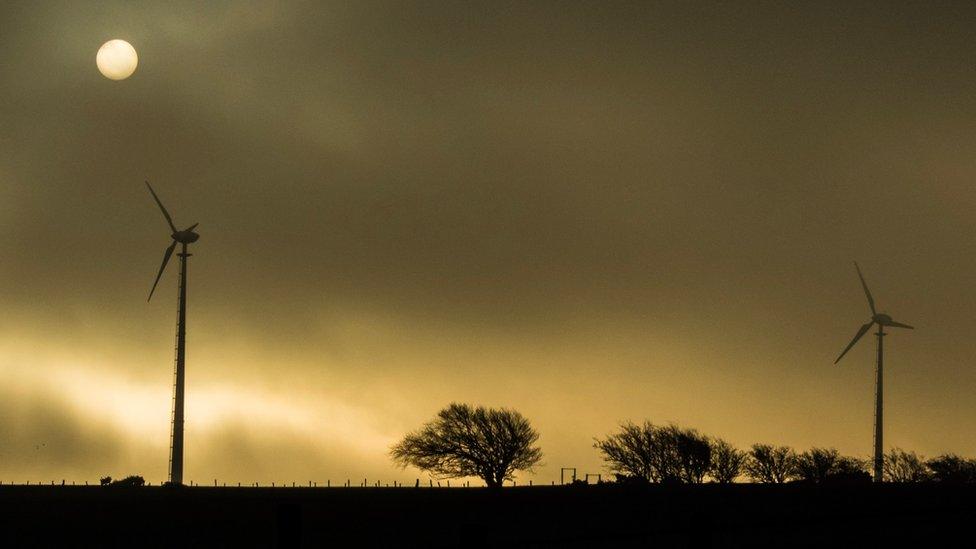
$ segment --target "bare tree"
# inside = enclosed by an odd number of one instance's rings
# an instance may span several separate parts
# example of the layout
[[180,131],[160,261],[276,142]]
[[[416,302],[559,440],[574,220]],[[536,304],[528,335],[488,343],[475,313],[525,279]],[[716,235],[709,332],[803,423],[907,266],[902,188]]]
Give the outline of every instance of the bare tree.
[[[651,438],[652,443],[650,455],[653,473],[652,478],[661,483],[679,483],[683,482],[681,457],[677,447],[680,431],[676,426],[672,425],[666,427],[656,426],[650,427],[653,431]],[[651,424],[645,423],[645,429]]]
[[409,434],[391,448],[390,454],[396,464],[402,467],[413,466],[442,478],[473,476],[481,477],[489,487],[500,487],[505,480],[512,480],[514,471],[523,470],[531,471],[542,459],[541,449],[535,446],[539,436],[527,419],[514,410],[479,407],[473,408],[466,404],[453,403],[438,413],[437,417],[419,430]]
[[711,469],[712,463],[711,447],[708,438],[693,429],[681,429],[672,425],[669,429],[673,442],[679,465],[678,470],[680,481],[687,483],[700,484]]
[[833,469],[827,477],[828,481],[839,482],[859,482],[870,483],[872,480],[872,476],[868,469],[871,464],[871,460],[848,456],[840,456]]
[[660,478],[655,457],[657,442],[655,436],[657,428],[649,422],[639,426],[631,422],[621,424],[619,433],[609,434],[605,440],[595,439],[594,447],[601,451],[608,469],[617,475],[618,479],[625,479],[629,480],[640,479],[646,482],[660,482]]
[[812,448],[811,450],[804,452],[796,457],[795,464],[795,474],[799,479],[812,482],[824,482],[836,469],[841,459],[839,452],[835,449],[831,448]]
[[145,486],[145,481],[143,477],[139,475],[131,475],[119,480],[115,480],[111,481],[110,486]]
[[925,464],[925,459],[914,452],[907,452],[899,448],[893,448],[884,456],[883,469],[883,474],[885,482],[904,483],[912,483],[923,482],[931,479],[931,474]]
[[933,480],[948,483],[963,483],[976,482],[976,461],[964,458],[954,454],[946,454],[930,459],[926,463]]
[[742,473],[747,459],[747,454],[736,448],[731,444],[719,438],[713,438],[710,443],[711,447],[712,462],[709,474],[716,482],[725,484],[734,482]]
[[820,483],[831,481],[870,481],[870,475],[865,469],[866,461],[853,457],[840,455],[836,449],[830,448],[814,448],[797,456],[794,463],[794,473],[796,477],[804,481]]
[[596,439],[594,447],[601,451],[608,469],[622,479],[641,479],[647,482],[672,482],[701,483],[711,467],[711,448],[706,437],[691,429],[682,429],[674,424],[663,428],[646,421],[642,426],[629,422],[620,425],[620,432],[608,435],[605,440]]
[[795,478],[795,467],[796,457],[794,451],[785,446],[777,447],[766,444],[753,444],[745,468],[747,474],[755,481],[766,483],[783,483]]

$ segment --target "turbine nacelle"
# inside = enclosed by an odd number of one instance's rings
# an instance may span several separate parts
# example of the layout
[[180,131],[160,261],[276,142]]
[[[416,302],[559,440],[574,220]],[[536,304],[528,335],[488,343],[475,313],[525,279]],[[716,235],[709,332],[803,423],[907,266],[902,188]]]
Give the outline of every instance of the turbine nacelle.
[[189,244],[195,242],[199,239],[199,234],[190,229],[185,230],[173,233],[171,236],[173,240],[182,244]]

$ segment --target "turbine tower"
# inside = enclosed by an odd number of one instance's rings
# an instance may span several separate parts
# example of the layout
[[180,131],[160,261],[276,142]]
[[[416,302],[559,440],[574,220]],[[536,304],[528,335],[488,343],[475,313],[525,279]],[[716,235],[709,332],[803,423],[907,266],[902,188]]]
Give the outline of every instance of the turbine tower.
[[147,181],[146,184],[172,231],[171,236],[173,241],[165,251],[162,262],[147,301],[151,300],[154,291],[177,244],[181,244],[179,285],[178,302],[178,316],[176,344],[174,393],[169,480],[169,484],[182,485],[183,475],[183,441],[184,411],[185,358],[187,260],[190,255],[187,251],[188,244],[196,242],[200,236],[192,230],[197,227],[198,222],[181,231],[176,228],[171,217]]
[[872,315],[871,320],[862,326],[848,345],[838,357],[834,364],[838,363],[841,359],[874,324],[878,325],[878,330],[875,334],[877,338],[876,392],[873,476],[875,482],[882,482],[883,478],[883,339],[885,335],[884,328],[889,327],[915,329],[911,326],[894,321],[889,315],[877,312],[874,301],[859,267],[855,261],[855,266],[868,302]]

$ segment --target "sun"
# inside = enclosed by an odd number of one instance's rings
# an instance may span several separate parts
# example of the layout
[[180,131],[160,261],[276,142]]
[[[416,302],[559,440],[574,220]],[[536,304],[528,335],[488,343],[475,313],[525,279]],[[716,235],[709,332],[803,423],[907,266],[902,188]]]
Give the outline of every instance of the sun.
[[124,40],[118,39],[113,39],[102,45],[96,54],[96,63],[99,70],[104,76],[112,80],[124,80],[133,74],[138,64],[138,56],[133,46]]

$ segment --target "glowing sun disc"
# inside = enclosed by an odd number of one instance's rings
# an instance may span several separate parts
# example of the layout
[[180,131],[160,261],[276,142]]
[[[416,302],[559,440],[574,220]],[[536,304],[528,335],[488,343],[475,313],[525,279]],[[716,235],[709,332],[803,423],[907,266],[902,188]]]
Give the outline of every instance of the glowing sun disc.
[[105,77],[114,80],[123,80],[132,75],[136,69],[138,62],[138,57],[136,51],[131,44],[123,40],[113,39],[102,45],[96,54],[96,63],[99,70]]

